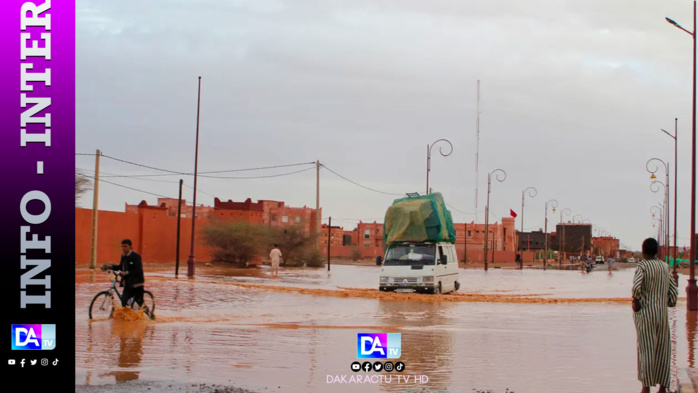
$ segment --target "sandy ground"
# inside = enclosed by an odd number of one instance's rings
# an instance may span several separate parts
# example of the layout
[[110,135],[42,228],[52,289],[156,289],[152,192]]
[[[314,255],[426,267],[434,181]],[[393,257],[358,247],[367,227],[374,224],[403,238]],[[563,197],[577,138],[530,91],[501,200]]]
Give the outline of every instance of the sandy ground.
[[229,386],[202,384],[190,384],[159,382],[137,381],[135,382],[127,382],[118,384],[89,386],[85,385],[77,385],[75,389],[75,393],[104,393],[102,392],[117,393],[143,392],[154,393],[179,392],[184,393],[256,393],[249,390]]
[[[178,383],[156,382],[139,381],[135,382],[129,382],[112,385],[101,385],[93,386],[77,385],[75,391],[77,393],[127,393],[136,392],[159,393],[179,392],[184,393],[264,393],[266,389],[260,392],[253,391],[229,386],[202,384],[184,384]],[[397,393],[431,393],[444,392],[423,388],[418,389],[407,389]],[[516,393],[512,390],[507,389],[503,391],[472,389],[471,393]]]

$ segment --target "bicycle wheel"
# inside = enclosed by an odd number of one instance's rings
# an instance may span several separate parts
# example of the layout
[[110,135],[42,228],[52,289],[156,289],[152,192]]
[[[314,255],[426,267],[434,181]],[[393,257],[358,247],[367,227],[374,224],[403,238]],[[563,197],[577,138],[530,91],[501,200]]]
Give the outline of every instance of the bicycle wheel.
[[144,291],[143,301],[144,301],[142,308],[143,308],[146,315],[152,319],[155,319],[155,303],[153,294],[149,291],[145,290],[147,291]]
[[88,315],[90,319],[107,319],[112,317],[113,311],[113,295],[108,291],[102,291],[95,296],[91,302]]

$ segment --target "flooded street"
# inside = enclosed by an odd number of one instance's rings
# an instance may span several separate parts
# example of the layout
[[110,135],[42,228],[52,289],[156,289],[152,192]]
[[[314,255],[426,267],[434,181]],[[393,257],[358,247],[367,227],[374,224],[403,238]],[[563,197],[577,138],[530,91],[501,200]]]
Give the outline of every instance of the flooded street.
[[[536,393],[545,392],[605,392],[640,391],[636,375],[636,338],[630,303],[630,291],[634,269],[609,273],[602,267],[587,275],[575,271],[505,270],[460,270],[462,289],[456,294],[438,296],[378,293],[378,267],[333,265],[331,273],[324,270],[282,270],[280,279],[270,279],[267,268],[241,270],[222,267],[197,267],[196,279],[186,279],[186,265],[176,280],[173,269],[146,267],[146,288],[155,294],[157,321],[127,321],[120,318],[89,321],[88,306],[95,293],[109,288],[109,275],[81,268],[76,271],[76,385],[101,385],[134,380],[231,385],[262,392],[394,392],[423,390],[457,392],[490,389],[494,392]],[[356,333],[401,333],[404,373],[353,373],[349,367],[356,359]],[[694,366],[696,315],[686,313],[685,296],[686,276],[680,276],[680,300],[673,317],[676,327],[678,367]],[[335,383],[327,376],[383,375],[386,379],[375,383]],[[428,376],[428,383],[416,383],[414,376]],[[411,376],[408,384],[398,376]]]

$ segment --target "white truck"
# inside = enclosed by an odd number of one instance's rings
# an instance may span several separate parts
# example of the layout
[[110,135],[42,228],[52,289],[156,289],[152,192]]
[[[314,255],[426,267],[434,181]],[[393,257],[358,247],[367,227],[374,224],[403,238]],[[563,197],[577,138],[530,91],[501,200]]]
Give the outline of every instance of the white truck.
[[460,287],[458,268],[458,261],[454,244],[450,243],[409,242],[393,243],[387,248],[384,261],[379,255],[376,264],[381,265],[379,281],[379,291],[408,292],[419,292],[437,294],[457,291]]

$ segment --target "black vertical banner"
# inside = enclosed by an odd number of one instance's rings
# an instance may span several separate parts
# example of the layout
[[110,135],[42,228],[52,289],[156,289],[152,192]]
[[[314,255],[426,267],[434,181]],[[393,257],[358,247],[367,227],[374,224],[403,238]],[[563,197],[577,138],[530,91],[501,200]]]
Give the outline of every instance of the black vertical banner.
[[75,388],[75,250],[74,185],[75,168],[75,4],[73,0],[3,0],[0,15],[0,166],[2,172],[2,191],[0,195],[0,242],[3,258],[0,276],[3,309],[2,316],[5,342],[0,341],[3,356],[0,360],[3,375],[20,377],[31,391],[67,391]]

